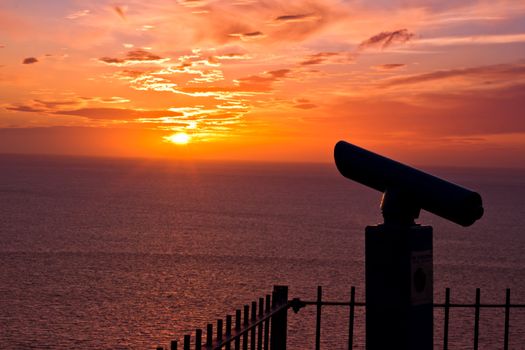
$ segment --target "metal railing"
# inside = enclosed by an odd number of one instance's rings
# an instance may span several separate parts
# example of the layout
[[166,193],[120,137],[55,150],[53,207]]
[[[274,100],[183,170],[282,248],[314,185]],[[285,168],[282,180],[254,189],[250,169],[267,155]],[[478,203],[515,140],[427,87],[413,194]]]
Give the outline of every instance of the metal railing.
[[[502,335],[503,341],[503,350],[509,350],[510,308],[525,308],[525,304],[511,304],[510,299],[510,289],[506,289],[506,296],[504,304],[493,304],[481,303],[480,292],[479,288],[476,289],[475,303],[451,303],[450,298],[450,288],[446,288],[445,293],[445,303],[433,303],[433,308],[443,308],[444,312],[443,337],[443,349],[447,350],[449,345],[449,335],[450,313],[450,308],[469,308],[474,309],[473,349],[478,350],[479,342],[480,309],[485,308],[499,308],[504,309],[504,331]],[[354,329],[355,307],[366,307],[365,302],[355,302],[355,287],[351,287],[351,296],[349,302],[333,301],[322,301],[322,287],[319,286],[317,290],[317,301],[301,301],[305,306],[314,304],[317,308],[316,319],[316,340],[315,349],[320,350],[321,320],[321,306],[346,306],[350,308],[349,315],[348,349],[353,349],[354,333]]]
[[[244,305],[243,309],[237,309],[235,313],[235,325],[232,324],[233,316],[227,314],[225,327],[223,331],[223,319],[217,319],[215,331],[212,323],[206,326],[206,339],[203,345],[202,329],[196,329],[194,339],[189,335],[184,335],[183,350],[190,350],[193,344],[195,350],[217,350],[224,349],[229,350],[233,349],[270,350],[285,349],[286,345],[287,325],[287,310],[298,302],[296,300],[288,301],[288,286],[275,286],[272,295],[267,295],[263,298],[259,298],[258,302],[254,301],[249,305]],[[170,344],[169,350],[178,350],[178,340],[173,340]],[[157,350],[164,350],[164,347],[157,347]]]
[[[347,349],[353,349],[354,341],[355,308],[367,306],[364,302],[355,301],[356,290],[354,286],[350,287],[350,301],[329,301],[323,300],[323,290],[320,285],[317,289],[317,297],[315,301],[302,300],[298,298],[288,300],[288,286],[274,286],[272,296],[268,295],[249,305],[244,305],[243,309],[237,309],[235,313],[235,325],[232,324],[233,315],[227,315],[225,327],[222,319],[217,319],[215,331],[212,323],[206,326],[206,339],[203,345],[202,329],[196,329],[193,339],[190,335],[184,335],[183,350],[196,350],[232,350],[285,350],[287,334],[287,311],[291,308],[296,313],[301,309],[308,306],[316,305],[315,340],[315,350],[321,350],[321,332],[322,310],[324,306],[349,307],[348,320],[348,334]],[[450,308],[469,308],[474,310],[473,349],[478,350],[479,338],[480,310],[484,308],[497,308],[504,309],[504,318],[503,349],[509,350],[510,308],[525,308],[525,304],[510,304],[510,289],[506,289],[505,304],[491,304],[481,303],[480,289],[476,288],[475,303],[452,303],[450,299],[450,288],[445,289],[445,303],[433,303],[433,308],[442,308],[444,312],[443,337],[443,349],[447,350],[449,345]],[[178,340],[172,340],[169,349],[178,350]],[[156,350],[165,350],[162,346]]]

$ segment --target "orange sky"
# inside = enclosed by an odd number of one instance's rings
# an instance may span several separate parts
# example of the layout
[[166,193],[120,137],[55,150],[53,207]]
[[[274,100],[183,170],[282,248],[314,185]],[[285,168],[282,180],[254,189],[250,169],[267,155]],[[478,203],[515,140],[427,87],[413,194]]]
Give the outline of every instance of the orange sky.
[[[0,153],[37,153],[201,159],[332,162],[332,147],[340,138],[408,162],[433,165],[525,166],[525,1],[339,1],[331,0],[291,1],[188,1],[74,1],[1,0],[0,5]],[[176,134],[189,138],[189,144],[181,145],[169,141]]]

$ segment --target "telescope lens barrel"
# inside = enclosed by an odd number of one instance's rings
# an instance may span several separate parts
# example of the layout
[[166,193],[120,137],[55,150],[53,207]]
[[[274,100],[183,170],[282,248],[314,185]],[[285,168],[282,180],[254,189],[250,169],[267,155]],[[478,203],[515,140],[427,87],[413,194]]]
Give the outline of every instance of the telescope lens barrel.
[[380,155],[343,141],[339,141],[336,145],[334,151],[335,162],[339,171],[343,176],[384,193],[387,189],[402,193],[407,197],[403,201],[410,201],[413,205],[463,226],[469,226],[482,217],[483,209],[481,196],[477,193],[465,188]]

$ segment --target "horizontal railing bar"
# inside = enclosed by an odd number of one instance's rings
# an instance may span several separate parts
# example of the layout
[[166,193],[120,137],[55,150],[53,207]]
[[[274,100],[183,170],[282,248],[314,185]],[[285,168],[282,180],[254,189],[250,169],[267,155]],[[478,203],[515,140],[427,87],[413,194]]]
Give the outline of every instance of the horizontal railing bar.
[[293,301],[288,301],[288,303],[279,306],[273,309],[268,313],[264,314],[262,317],[258,317],[255,321],[251,322],[246,326],[240,330],[235,330],[229,337],[224,337],[219,341],[216,340],[216,342],[211,349],[221,349],[223,346],[228,344],[247,333],[251,330],[269,319],[276,314],[282,311],[291,307]]
[[[349,306],[351,305],[350,302],[327,301],[326,301],[322,301],[320,304],[324,306]],[[303,300],[300,301],[306,305],[318,305],[319,302],[315,301],[301,301]],[[364,306],[367,305],[363,302],[356,302],[355,301],[354,306]]]
[[[472,304],[462,304],[450,303],[449,305],[448,303],[447,307],[459,307],[457,308],[466,307],[470,307],[475,308],[473,307],[488,308],[504,308],[508,306],[505,304],[478,304],[480,305]],[[511,304],[507,307],[514,308],[525,308],[525,304]],[[445,304],[433,304],[434,307],[446,307],[447,306]]]
[[[525,308],[525,304],[508,304],[510,305],[502,304],[479,304],[479,307],[484,308],[503,308],[507,307],[514,308]],[[320,305],[327,306],[349,306],[352,304],[349,302],[327,301],[322,301]],[[476,307],[475,303],[464,304],[454,303],[450,303],[447,307]],[[300,301],[306,305],[316,305],[319,303],[316,301]],[[366,303],[362,302],[355,302],[353,306],[360,306],[358,307],[366,306]],[[440,303],[435,303],[432,307],[444,307],[447,305]]]

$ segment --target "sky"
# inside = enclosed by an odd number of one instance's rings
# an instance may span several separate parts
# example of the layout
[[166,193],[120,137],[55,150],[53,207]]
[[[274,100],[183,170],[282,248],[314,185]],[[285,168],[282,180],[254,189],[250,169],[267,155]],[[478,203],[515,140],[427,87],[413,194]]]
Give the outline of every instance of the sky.
[[294,162],[332,162],[334,144],[341,139],[409,163],[454,166],[525,167],[525,1],[474,1],[356,0],[265,1],[235,0],[225,1],[185,0],[70,1],[0,0],[0,153],[60,154],[96,156]]

